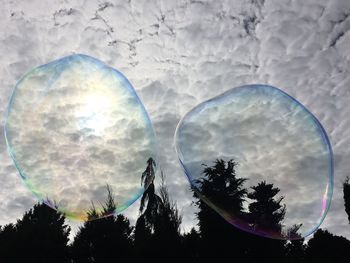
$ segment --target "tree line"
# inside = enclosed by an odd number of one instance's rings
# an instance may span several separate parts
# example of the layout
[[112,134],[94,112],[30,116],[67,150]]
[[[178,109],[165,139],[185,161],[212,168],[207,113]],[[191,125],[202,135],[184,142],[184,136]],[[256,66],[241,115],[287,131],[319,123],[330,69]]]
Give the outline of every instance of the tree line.
[[[199,193],[192,189],[198,211],[196,215],[198,222],[198,226],[187,233],[181,233],[182,218],[176,204],[170,197],[162,173],[160,186],[157,191],[154,182],[154,161],[149,159],[145,170],[141,177],[143,185],[148,186],[141,199],[138,219],[133,227],[128,218],[121,214],[93,220],[98,217],[109,214],[115,210],[117,205],[114,200],[112,189],[107,186],[108,197],[101,209],[96,209],[93,205],[87,213],[88,219],[79,229],[73,240],[69,241],[70,229],[63,215],[39,202],[14,224],[8,224],[0,228],[0,262],[9,263],[15,262],[90,263],[119,262],[125,261],[154,262],[291,262],[347,262],[346,256],[350,250],[350,241],[343,237],[334,235],[325,230],[319,229],[307,243],[304,239],[288,241],[261,237],[241,230],[228,223],[199,197]],[[281,233],[286,207],[283,203],[283,197],[276,197],[280,190],[272,184],[262,181],[249,190],[243,187],[246,179],[236,176],[236,161],[226,161],[219,159],[211,166],[204,166],[203,177],[196,182],[201,191],[201,195],[210,197],[235,213],[257,231],[271,230]],[[348,178],[343,185],[345,208],[350,220],[350,184]],[[301,225],[296,225],[286,233],[292,237],[297,234]],[[252,200],[246,209],[242,208],[245,198]]]

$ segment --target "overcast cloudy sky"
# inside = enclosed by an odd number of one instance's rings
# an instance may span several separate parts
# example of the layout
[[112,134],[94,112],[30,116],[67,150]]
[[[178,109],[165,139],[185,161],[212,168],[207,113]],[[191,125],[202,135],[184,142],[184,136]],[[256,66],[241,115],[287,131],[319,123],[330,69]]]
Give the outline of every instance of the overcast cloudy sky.
[[[203,171],[203,164],[210,165],[218,158],[228,161],[234,158],[238,165],[236,169],[237,176],[247,179],[243,186],[250,188],[264,181],[279,188],[281,192],[274,198],[284,197],[283,202],[286,206],[286,211],[282,231],[284,232],[294,225],[302,224],[299,232],[303,237],[312,232],[320,223],[324,216],[325,208],[324,201],[329,191],[328,186],[332,184],[329,174],[332,168],[332,161],[329,145],[322,128],[309,112],[289,96],[277,89],[267,85],[250,85],[232,89],[196,107],[182,119],[176,131],[176,148],[182,163],[184,164],[186,173],[198,192],[202,191],[201,181],[208,178]],[[214,208],[230,222],[236,222],[238,216],[232,208],[224,201],[218,201],[218,197],[204,193],[207,200],[212,203]],[[246,197],[244,205],[247,209],[251,200]],[[248,224],[240,226],[244,228],[249,228]]]
[[[160,161],[167,178],[169,191],[178,204],[184,216],[184,228],[188,229],[194,222],[194,209],[187,181],[179,166],[173,143],[173,137],[176,126],[182,116],[197,104],[241,84],[264,83],[278,87],[294,97],[307,107],[321,122],[329,135],[335,155],[335,185],[332,206],[323,225],[332,232],[350,238],[350,228],[344,211],[341,186],[350,168],[349,136],[350,126],[349,114],[350,110],[350,52],[350,0],[310,0],[190,1],[68,1],[23,1],[3,1],[0,11],[0,75],[1,79],[0,98],[1,125],[4,126],[4,113],[12,90],[18,79],[25,73],[35,67],[61,57],[75,53],[83,53],[97,58],[119,70],[130,80],[147,110],[154,125],[160,147]],[[22,183],[6,151],[5,143],[3,138],[0,144],[0,224],[13,222],[35,203],[33,195]],[[126,211],[129,216],[135,217],[137,208],[137,204]]]
[[50,205],[55,203],[59,210],[74,218],[84,219],[93,202],[98,210],[103,208],[99,205],[107,199],[107,184],[113,193],[119,213],[141,196],[143,190],[140,179],[149,158],[156,158],[156,141],[150,120],[142,104],[128,81],[117,71],[112,69],[94,58],[83,55],[72,55],[44,65],[31,71],[18,83],[11,99],[11,107],[8,113],[5,135],[17,167],[29,188],[41,199],[49,200]]

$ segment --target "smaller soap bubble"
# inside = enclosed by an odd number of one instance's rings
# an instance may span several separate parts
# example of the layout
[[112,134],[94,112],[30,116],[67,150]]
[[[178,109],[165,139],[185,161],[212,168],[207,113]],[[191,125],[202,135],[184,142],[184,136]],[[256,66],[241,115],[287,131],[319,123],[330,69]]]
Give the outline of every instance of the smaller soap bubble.
[[[131,84],[120,72],[89,56],[75,54],[38,67],[29,72],[17,83],[10,100],[5,127],[5,133],[8,150],[21,177],[30,190],[42,201],[73,219],[88,220],[87,213],[94,206],[97,212],[94,218],[104,217],[123,211],[142,195],[154,175],[156,167],[156,142],[152,124],[144,107]],[[110,196],[117,206],[111,211],[102,208]]]
[[333,158],[331,146],[324,128],[312,113],[299,102],[284,92],[274,87],[265,85],[248,85],[232,89],[216,97],[198,105],[185,115],[178,125],[175,136],[175,144],[180,162],[195,194],[230,223],[243,230],[261,236],[278,239],[300,239],[315,232],[324,219],[329,208],[333,189]]

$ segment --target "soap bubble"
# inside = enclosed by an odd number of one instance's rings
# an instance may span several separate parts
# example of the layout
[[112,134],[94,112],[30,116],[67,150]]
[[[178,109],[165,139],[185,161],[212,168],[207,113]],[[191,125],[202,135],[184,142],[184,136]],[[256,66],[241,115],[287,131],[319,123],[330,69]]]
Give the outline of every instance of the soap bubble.
[[185,115],[178,125],[175,136],[175,142],[178,155],[195,195],[200,198],[229,222],[240,229],[262,236],[279,239],[298,239],[310,235],[320,226],[329,208],[333,189],[333,157],[330,143],[325,131],[317,119],[300,103],[279,89],[265,85],[249,85],[232,89],[216,97],[198,105]]
[[[152,125],[145,109],[129,81],[118,71],[89,56],[76,54],[57,60],[34,69],[28,73],[17,83],[10,100],[5,128],[5,134],[9,152],[24,182],[39,199],[71,218],[79,220],[87,220],[87,212],[94,206],[99,214],[94,217],[103,217],[123,211],[142,195],[152,178],[148,178],[141,183],[141,178],[144,171],[148,171],[147,176],[153,176],[155,172],[156,142]],[[109,191],[116,204],[115,211],[104,211],[103,206],[108,198]]]

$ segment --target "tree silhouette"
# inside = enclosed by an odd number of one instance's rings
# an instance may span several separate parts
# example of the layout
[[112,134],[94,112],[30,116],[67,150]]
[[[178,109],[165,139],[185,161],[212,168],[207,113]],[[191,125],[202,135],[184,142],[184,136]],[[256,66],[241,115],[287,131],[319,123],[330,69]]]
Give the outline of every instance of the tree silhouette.
[[17,232],[16,228],[14,224],[8,224],[1,228],[0,229],[0,262],[10,262],[13,260],[19,259],[19,255],[17,255],[18,251],[19,248],[20,250],[20,245],[16,243],[18,239]]
[[79,263],[82,262],[86,263],[107,262],[116,257],[123,260],[131,260],[132,255],[132,240],[131,235],[133,230],[128,219],[122,215],[114,216],[110,216],[94,220],[93,219],[106,215],[109,215],[115,211],[116,207],[111,189],[107,186],[108,197],[103,206],[103,210],[99,213],[95,208],[93,204],[88,213],[88,219],[93,221],[87,221],[79,230],[72,245],[73,262]]
[[135,230],[134,235],[134,245],[135,247],[137,260],[148,261],[154,261],[154,256],[152,252],[154,248],[153,241],[153,234],[155,229],[156,219],[160,213],[161,198],[156,194],[155,189],[154,181],[155,177],[154,169],[155,163],[151,157],[147,162],[147,166],[141,177],[141,184],[146,188],[141,198],[139,211],[140,215],[136,222]]
[[146,222],[144,215],[140,215],[136,222],[134,233],[134,244],[136,260],[139,261],[143,260],[144,261],[148,261],[152,259],[152,255],[151,255],[150,251],[152,251],[152,247],[151,243],[152,239],[152,232],[150,227]]
[[168,190],[165,184],[165,178],[162,172],[161,175],[161,182],[159,190],[160,206],[159,213],[156,217],[154,221],[154,230],[152,238],[152,242],[154,247],[158,250],[157,256],[164,259],[171,255],[172,260],[177,261],[182,260],[182,251],[181,240],[180,227],[182,220],[182,218],[179,212],[175,203],[170,199],[169,195]]
[[[249,234],[231,225],[201,199],[196,189],[193,188],[193,196],[197,199],[196,204],[198,208],[197,216],[200,236],[201,236],[200,253],[201,261],[209,261],[232,262],[233,258],[245,258],[248,251],[247,241],[249,238]],[[235,169],[238,164],[232,160],[227,162],[221,159],[217,159],[211,167],[205,165],[201,178],[195,182],[201,195],[213,201],[213,203],[220,204],[220,208],[230,212],[233,217],[239,218],[243,213],[243,204],[247,191],[243,186],[245,179],[237,178]]]
[[[151,173],[155,171],[149,168],[154,164],[149,160],[148,165],[145,171],[152,171],[146,175],[148,176],[143,176],[141,180],[145,180],[149,177],[152,178],[148,187],[141,198],[140,210],[140,215],[137,221],[134,236],[135,247],[139,258],[143,260],[154,260],[155,255],[151,251],[156,248],[158,258],[165,258],[171,255],[173,260],[178,259],[181,254],[181,238],[180,231],[181,217],[175,203],[170,200],[163,173],[161,173],[161,183],[159,191],[159,196],[155,191],[154,180],[155,176]],[[177,254],[173,252],[177,250]]]
[[350,225],[350,187],[349,178],[348,176],[343,184],[343,194],[344,198],[345,210],[348,216],[348,220]]
[[[253,201],[248,205],[249,212],[248,219],[253,229],[256,233],[261,234],[281,236],[282,222],[284,218],[286,209],[284,205],[281,204],[283,197],[275,199],[275,196],[280,192],[280,188],[276,188],[271,184],[267,184],[264,180],[257,185],[250,188],[253,190],[246,195]],[[261,260],[264,261],[283,261],[284,257],[285,241],[276,239],[267,239],[261,236],[251,237],[250,245],[251,249],[250,258],[253,262]]]
[[134,234],[134,245],[137,259],[146,261],[154,260],[154,254],[149,252],[153,250],[153,235],[156,223],[156,219],[160,213],[160,209],[161,201],[160,197],[156,194],[155,189],[154,181],[155,177],[155,163],[153,159],[149,158],[147,162],[147,166],[141,177],[141,184],[145,189],[140,201],[139,216],[136,222]]
[[233,211],[237,215],[242,214],[242,208],[245,198],[247,191],[243,186],[246,179],[236,177],[236,173],[235,169],[238,163],[232,160],[230,160],[227,162],[221,159],[216,159],[214,166],[210,167],[206,166],[203,172],[203,177],[196,182],[200,191],[203,195],[208,197],[216,203],[220,205],[224,210]]
[[302,263],[306,261],[305,260],[306,247],[304,238],[301,238],[301,236],[298,232],[301,226],[302,226],[300,223],[299,225],[295,225],[290,228],[287,232],[286,234],[288,237],[299,238],[291,241],[288,241],[286,245],[286,249],[285,253],[286,257],[286,262],[291,263],[298,262]]
[[1,262],[62,262],[60,263],[69,262],[69,251],[67,246],[70,229],[65,223],[65,218],[54,210],[43,204],[37,204],[31,209],[25,213],[22,219],[18,220],[15,226],[13,225],[8,225],[3,228],[0,240],[0,251]]
[[264,181],[255,186],[251,187],[253,191],[247,194],[248,198],[255,200],[249,204],[249,220],[253,228],[258,231],[268,232],[273,231],[273,232],[281,234],[282,226],[281,224],[284,218],[286,209],[285,205],[281,205],[281,201],[282,201],[284,197],[281,197],[276,200],[274,198],[281,190],[273,187],[273,184],[268,184]]
[[147,162],[147,166],[141,177],[141,184],[144,186],[145,190],[141,198],[139,211],[143,218],[147,227],[150,227],[154,231],[154,221],[157,216],[160,212],[161,199],[155,192],[155,187],[154,183],[155,175],[154,170],[155,162],[151,157]]
[[319,229],[309,241],[308,246],[306,252],[306,262],[314,263],[323,262],[347,262],[346,256],[350,250],[350,241],[340,236],[336,236],[330,233],[326,230]]
[[[99,263],[119,261],[136,261],[151,262],[170,261],[203,262],[211,261],[216,262],[288,262],[345,262],[344,256],[350,251],[350,241],[340,236],[336,236],[324,230],[318,230],[306,245],[305,239],[287,241],[266,238],[247,233],[231,225],[200,198],[205,198],[220,206],[217,208],[227,212],[226,219],[230,219],[236,223],[248,222],[244,227],[251,227],[250,231],[269,236],[273,233],[277,236],[282,235],[292,238],[300,237],[299,230],[302,225],[298,224],[282,232],[286,207],[282,202],[284,197],[277,197],[281,189],[264,181],[250,188],[250,193],[244,186],[246,179],[238,177],[236,173],[237,162],[217,159],[212,166],[205,166],[201,178],[195,182],[196,188],[192,188],[197,207],[198,231],[194,229],[182,235],[180,230],[182,219],[175,202],[171,201],[163,172],[160,178],[160,185],[157,191],[155,185],[155,162],[150,158],[141,177],[141,182],[145,189],[140,205],[140,213],[134,229],[124,215],[113,216],[117,206],[114,201],[112,189],[107,185],[107,198],[98,210],[93,203],[87,213],[88,220],[78,231],[72,244],[68,246],[68,237],[71,229],[66,225],[64,216],[44,204],[37,204],[31,209],[15,224],[10,224],[0,227],[0,262],[9,263],[25,262],[80,263]],[[349,215],[349,178],[343,184],[345,207],[346,211]]]
[[165,177],[162,171],[161,173],[161,182],[159,190],[160,206],[160,212],[159,217],[154,221],[158,222],[155,225],[155,232],[166,232],[167,238],[175,236],[178,237],[180,234],[180,226],[182,221],[182,217],[179,212],[177,208],[176,203],[170,199],[168,189],[165,183]]
[[200,250],[201,241],[201,237],[199,233],[193,228],[192,228],[190,232],[183,235],[183,248],[184,246],[183,254],[184,252],[183,258],[184,258],[189,262],[201,262],[201,257],[200,253],[201,249]]
[[[147,188],[150,184],[154,182],[155,174],[155,168],[156,164],[152,157],[147,160],[147,166],[145,170],[142,174],[141,179],[141,185],[143,185],[146,190]],[[140,210],[143,210],[143,206],[142,204]]]

